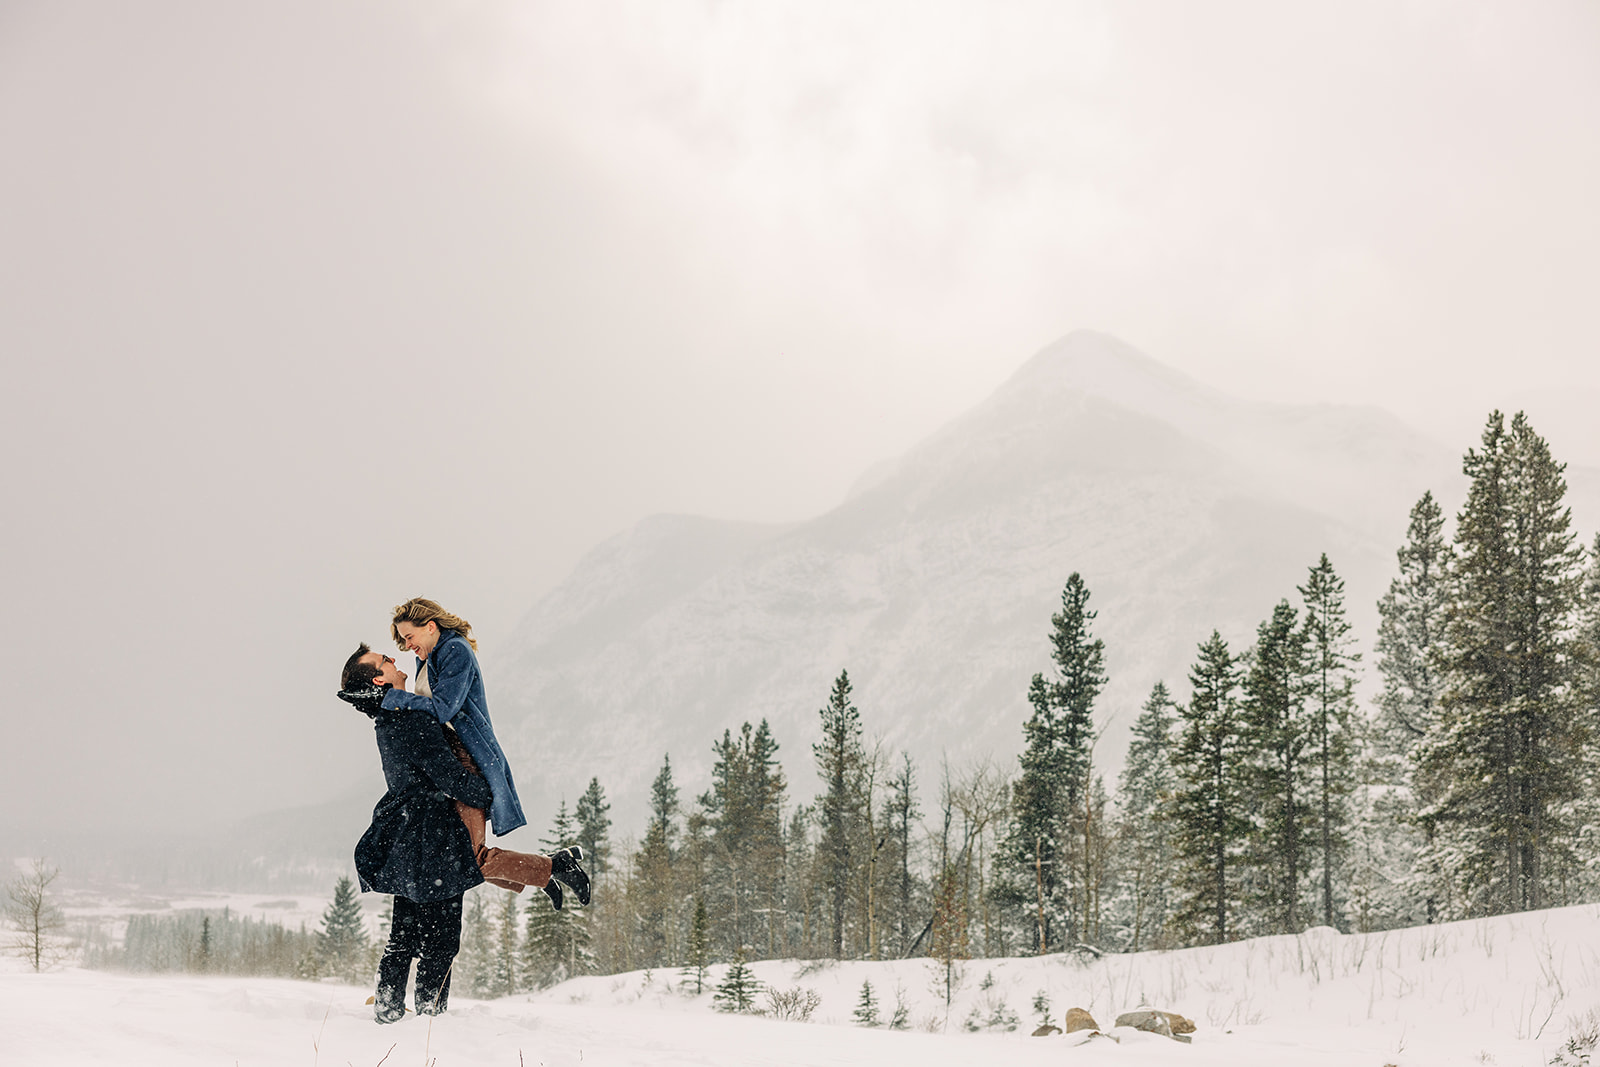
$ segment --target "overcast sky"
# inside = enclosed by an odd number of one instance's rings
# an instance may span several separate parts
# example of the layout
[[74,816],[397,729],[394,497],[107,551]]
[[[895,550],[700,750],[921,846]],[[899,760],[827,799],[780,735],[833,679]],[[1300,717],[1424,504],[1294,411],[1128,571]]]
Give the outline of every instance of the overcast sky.
[[391,604],[426,594],[472,620],[488,648],[596,541],[660,510],[752,519],[805,519],[837,503],[857,475],[976,403],[1040,347],[1078,327],[1106,330],[1215,387],[1265,400],[1379,403],[1463,449],[1491,406],[1528,406],[1562,457],[1600,464],[1600,207],[1600,6],[1574,3],[715,3],[0,3],[0,359],[4,359],[0,531],[6,577],[0,818],[75,827],[168,819],[177,808],[211,819],[333,797],[374,771],[370,740],[331,699],[339,664],[357,640],[380,641]]

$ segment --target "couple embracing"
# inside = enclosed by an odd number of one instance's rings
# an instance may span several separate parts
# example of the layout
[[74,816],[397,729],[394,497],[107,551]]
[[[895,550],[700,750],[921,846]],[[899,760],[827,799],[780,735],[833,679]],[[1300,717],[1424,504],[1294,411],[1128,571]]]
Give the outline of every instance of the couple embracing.
[[361,644],[344,665],[339,696],[373,719],[388,791],[375,808],[372,823],[356,847],[355,861],[362,889],[395,896],[390,936],[381,960],[374,1003],[377,1021],[385,1023],[402,1019],[411,959],[418,959],[415,1004],[419,1014],[439,1014],[447,1009],[451,966],[459,948],[464,891],[487,881],[517,894],[530,885],[543,889],[556,909],[564,905],[563,885],[587,906],[590,883],[580,864],[582,849],[575,845],[546,857],[485,846],[487,825],[500,837],[526,824],[506,757],[493,732],[470,624],[429,600],[416,597],[394,608],[390,633],[397,646],[417,656],[415,692],[406,692],[407,676],[392,659]]

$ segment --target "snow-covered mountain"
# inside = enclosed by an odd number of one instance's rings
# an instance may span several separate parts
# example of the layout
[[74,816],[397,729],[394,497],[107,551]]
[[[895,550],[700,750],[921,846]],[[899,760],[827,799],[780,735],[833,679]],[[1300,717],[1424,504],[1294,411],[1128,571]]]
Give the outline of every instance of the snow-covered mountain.
[[1255,404],[1217,393],[1105,335],[1079,331],[1041,351],[984,402],[907,453],[864,477],[841,506],[806,523],[770,526],[658,515],[600,546],[525,618],[508,647],[485,650],[496,712],[534,825],[542,830],[561,796],[572,802],[594,774],[608,791],[618,832],[639,833],[651,778],[669,752],[686,798],[707,787],[711,741],[745,721],[770,720],[797,799],[814,793],[810,753],[818,710],[839,670],[848,668],[866,727],[891,752],[909,750],[930,783],[944,755],[956,762],[989,754],[1009,770],[1020,747],[1029,678],[1049,666],[1046,635],[1067,576],[1081,571],[1091,590],[1111,680],[1099,708],[1109,725],[1097,756],[1111,773],[1120,765],[1126,730],[1153,683],[1162,679],[1181,698],[1196,645],[1215,627],[1241,644],[1325,551],[1346,581],[1349,608],[1367,646],[1412,503],[1427,489],[1454,508],[1464,491],[1457,449],[1434,444],[1376,408]]

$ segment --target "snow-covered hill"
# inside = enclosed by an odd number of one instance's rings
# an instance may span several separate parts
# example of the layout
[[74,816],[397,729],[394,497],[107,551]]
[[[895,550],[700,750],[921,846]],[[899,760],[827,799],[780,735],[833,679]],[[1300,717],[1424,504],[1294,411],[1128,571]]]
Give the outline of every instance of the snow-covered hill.
[[[948,1009],[929,961],[823,963],[772,960],[752,965],[759,980],[774,990],[816,994],[810,1023],[718,1014],[708,992],[691,998],[671,971],[575,979],[542,993],[482,1002],[455,996],[447,1016],[380,1027],[372,1021],[367,988],[277,980],[207,977],[139,977],[75,970],[33,975],[9,959],[0,964],[0,1051],[8,1067],[320,1064],[552,1065],[871,1065],[941,1065],[1178,1064],[1220,1067],[1435,1067],[1484,1064],[1507,1067],[1587,1062],[1563,1052],[1568,1041],[1600,1033],[1600,908],[1587,906],[1375,934],[1342,936],[1325,929],[1216,947],[1109,957],[1087,963],[1063,956],[966,962]],[[1191,1045],[1125,1029],[1076,1045],[1083,1035],[1030,1038],[1041,992],[1058,1027],[1068,1007],[1084,1007],[1107,1029],[1119,1013],[1145,1005],[1186,1015],[1198,1025]],[[871,982],[885,1018],[903,1002],[911,1030],[862,1029],[852,1020],[863,982]]]
[[1463,492],[1458,450],[1436,445],[1375,408],[1255,404],[1224,396],[1103,335],[1081,331],[1040,352],[989,398],[898,460],[871,471],[839,508],[807,522],[776,527],[659,515],[601,546],[529,614],[508,646],[484,649],[493,703],[535,825],[542,828],[559,796],[572,802],[593,774],[606,786],[619,830],[638,832],[649,782],[667,752],[688,789],[704,789],[713,739],[746,720],[770,719],[798,798],[810,796],[809,751],[817,712],[840,669],[849,669],[867,730],[917,758],[925,781],[935,777],[939,761],[991,754],[1008,769],[1020,745],[1028,679],[1048,665],[1046,635],[1068,574],[1080,571],[1091,588],[1111,680],[1100,709],[1110,725],[1097,756],[1110,772],[1120,764],[1126,730],[1152,684],[1161,679],[1182,696],[1195,646],[1216,626],[1232,641],[1244,642],[1280,598],[1294,599],[1308,567],[1325,551],[1347,583],[1348,604],[1365,642],[1375,628],[1375,601],[1387,583],[1412,503],[1428,488],[1452,507]]

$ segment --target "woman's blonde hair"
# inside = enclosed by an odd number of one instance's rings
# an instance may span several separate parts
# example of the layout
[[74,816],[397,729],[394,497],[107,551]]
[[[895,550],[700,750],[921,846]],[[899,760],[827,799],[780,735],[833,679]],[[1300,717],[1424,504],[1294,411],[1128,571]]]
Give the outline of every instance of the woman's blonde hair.
[[420,628],[430,622],[435,622],[439,628],[453,630],[467,640],[472,650],[477,651],[477,643],[471,635],[471,625],[465,620],[447,612],[437,603],[424,598],[412,598],[394,608],[391,623],[391,635],[399,648],[406,649],[406,644],[398,629],[398,625],[404,622]]

